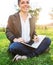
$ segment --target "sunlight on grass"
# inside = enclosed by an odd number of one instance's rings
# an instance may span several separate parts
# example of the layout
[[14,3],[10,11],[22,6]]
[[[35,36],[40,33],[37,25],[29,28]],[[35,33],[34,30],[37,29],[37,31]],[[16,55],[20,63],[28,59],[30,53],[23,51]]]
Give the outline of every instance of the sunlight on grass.
[[53,62],[53,55],[51,55],[51,59]]
[[7,50],[10,42],[9,41],[6,37],[5,33],[4,32],[0,32],[0,65],[53,65],[53,28],[51,29],[45,29],[47,30],[41,29],[37,29],[37,34],[40,34],[48,36],[51,40],[52,41],[50,47],[50,51],[47,53],[45,53],[41,55],[38,57],[30,58],[26,60],[21,60],[17,62],[12,62],[8,55]]

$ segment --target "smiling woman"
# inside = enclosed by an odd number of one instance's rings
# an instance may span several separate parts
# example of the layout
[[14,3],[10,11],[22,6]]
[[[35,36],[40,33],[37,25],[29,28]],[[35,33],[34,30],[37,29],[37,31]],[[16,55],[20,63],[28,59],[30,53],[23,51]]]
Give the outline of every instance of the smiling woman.
[[35,24],[36,20],[34,18],[36,17],[30,15],[32,14],[29,13],[30,3],[29,5],[30,0],[17,0],[19,1],[18,5],[20,9],[19,11],[14,14],[10,15],[8,21],[8,23],[6,29],[6,35],[9,40],[11,44],[9,46],[8,50],[12,55],[13,57],[14,55],[13,62],[14,60],[27,59],[29,57],[33,57],[39,55],[48,49],[49,45],[50,45],[51,41],[48,37],[45,37],[44,39],[39,46],[39,48],[38,46],[35,50],[35,48],[33,49],[29,47],[28,47],[25,45],[24,44],[32,45],[34,42],[35,44],[39,41],[41,41],[36,33],[35,29],[36,31],[35,27],[37,26]]

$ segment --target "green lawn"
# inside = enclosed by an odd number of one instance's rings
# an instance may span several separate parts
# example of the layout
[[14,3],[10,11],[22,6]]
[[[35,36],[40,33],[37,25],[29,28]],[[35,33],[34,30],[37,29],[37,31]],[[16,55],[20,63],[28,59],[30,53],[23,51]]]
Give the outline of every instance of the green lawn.
[[47,53],[45,53],[41,55],[38,57],[30,58],[26,60],[21,60],[17,62],[12,62],[8,55],[7,51],[9,44],[9,42],[6,37],[4,32],[0,32],[0,65],[53,65],[53,40],[52,42],[53,38],[53,29],[45,29],[47,30],[41,29],[37,29],[37,34],[41,34],[46,35],[49,37],[50,37],[51,41],[52,41],[50,47],[50,51]]

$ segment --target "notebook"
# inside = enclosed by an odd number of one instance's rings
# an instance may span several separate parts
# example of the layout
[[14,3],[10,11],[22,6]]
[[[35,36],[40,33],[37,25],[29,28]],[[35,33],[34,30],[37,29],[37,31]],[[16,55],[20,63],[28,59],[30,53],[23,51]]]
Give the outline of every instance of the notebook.
[[30,47],[28,48],[33,48],[37,49],[43,40],[45,39],[46,35],[38,35],[38,37],[39,41],[37,42],[35,42],[31,45],[24,43],[23,42],[24,45]]

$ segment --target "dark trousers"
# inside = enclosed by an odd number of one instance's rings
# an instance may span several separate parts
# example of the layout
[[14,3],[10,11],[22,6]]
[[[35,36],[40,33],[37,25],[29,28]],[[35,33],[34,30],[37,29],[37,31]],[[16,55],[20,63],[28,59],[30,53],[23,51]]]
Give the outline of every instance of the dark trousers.
[[9,48],[9,52],[13,55],[19,54],[20,55],[25,55],[29,57],[33,57],[39,55],[45,51],[49,46],[51,42],[51,40],[50,39],[46,37],[42,42],[40,46],[36,49],[32,49],[28,47],[27,47],[21,43],[17,42],[13,42],[15,43],[10,44]]

